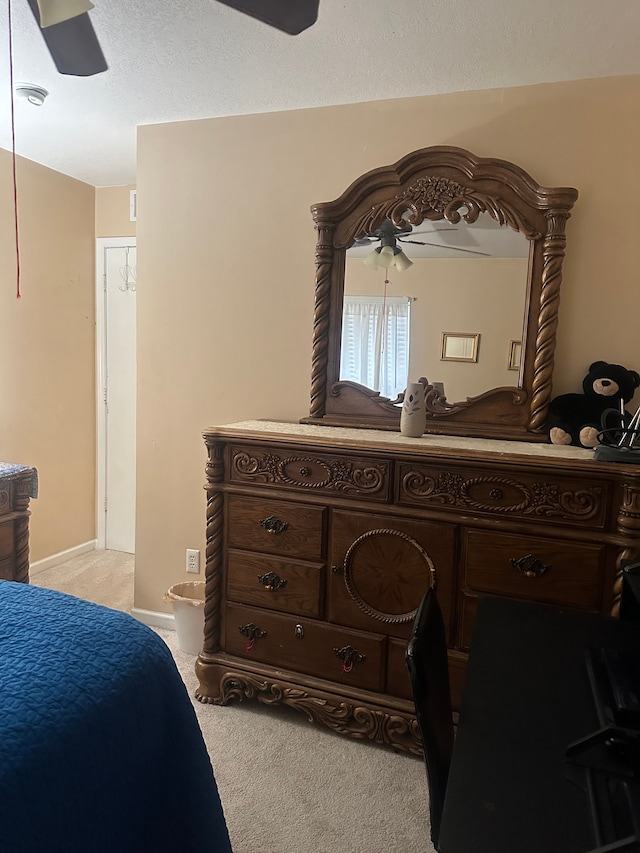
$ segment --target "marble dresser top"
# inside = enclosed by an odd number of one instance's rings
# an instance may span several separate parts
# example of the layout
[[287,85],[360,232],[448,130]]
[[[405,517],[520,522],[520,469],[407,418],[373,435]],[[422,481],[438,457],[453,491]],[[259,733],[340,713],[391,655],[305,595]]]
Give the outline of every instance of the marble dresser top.
[[398,432],[383,430],[348,428],[264,420],[250,420],[213,427],[205,431],[205,434],[236,437],[275,438],[285,441],[306,440],[312,439],[318,446],[358,448],[374,448],[384,450],[395,450],[412,454],[433,454],[443,456],[481,455],[516,456],[532,461],[539,460],[553,461],[559,464],[570,461],[596,464],[592,450],[570,446],[559,446],[546,443],[514,441],[428,434],[415,438],[407,437]]

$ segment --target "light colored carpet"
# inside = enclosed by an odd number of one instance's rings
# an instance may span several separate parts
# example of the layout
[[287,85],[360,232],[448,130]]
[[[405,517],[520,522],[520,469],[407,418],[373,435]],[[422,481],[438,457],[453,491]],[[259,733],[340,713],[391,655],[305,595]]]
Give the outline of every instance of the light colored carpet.
[[[156,629],[171,650],[192,700],[213,766],[228,825],[234,853],[423,853],[434,850],[429,841],[427,786],[424,763],[419,759],[338,735],[311,723],[291,709],[266,708],[255,703],[241,703],[224,707],[200,704],[194,697],[197,681],[194,670],[195,657],[179,650],[175,632]],[[32,583],[61,591],[130,612],[133,602],[133,556],[117,552],[98,550],[32,576]]]

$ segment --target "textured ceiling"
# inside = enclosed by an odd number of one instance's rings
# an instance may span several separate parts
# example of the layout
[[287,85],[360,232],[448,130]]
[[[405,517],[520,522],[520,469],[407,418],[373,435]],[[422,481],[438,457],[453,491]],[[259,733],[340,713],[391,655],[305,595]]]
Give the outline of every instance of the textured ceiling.
[[[136,125],[143,124],[270,111],[596,77],[640,74],[640,2],[636,0],[392,0],[321,0],[318,23],[300,35],[291,37],[211,0],[97,0],[91,18],[110,66],[107,72],[91,78],[64,77],[56,72],[26,0],[10,0],[13,11],[14,82],[37,83],[51,92],[42,108],[17,98],[15,105],[16,148],[19,154],[97,186],[135,183]],[[6,6],[0,13],[0,147],[11,148],[8,27]]]

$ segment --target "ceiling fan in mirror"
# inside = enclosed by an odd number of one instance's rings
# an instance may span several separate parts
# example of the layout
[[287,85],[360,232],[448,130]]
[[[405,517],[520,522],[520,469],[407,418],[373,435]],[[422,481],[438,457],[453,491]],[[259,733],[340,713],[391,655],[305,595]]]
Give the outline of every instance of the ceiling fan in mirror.
[[364,263],[374,268],[394,266],[401,271],[409,268],[414,263],[405,254],[399,244],[409,244],[427,246],[475,255],[489,257],[490,253],[424,240],[407,239],[407,235],[416,236],[427,235],[447,231],[458,231],[456,227],[427,230],[423,232],[413,230],[412,226],[407,222],[402,226],[395,226],[390,218],[385,218],[376,230],[354,239],[353,248],[371,245],[376,242],[380,242],[380,246],[375,247],[371,253],[364,259]]

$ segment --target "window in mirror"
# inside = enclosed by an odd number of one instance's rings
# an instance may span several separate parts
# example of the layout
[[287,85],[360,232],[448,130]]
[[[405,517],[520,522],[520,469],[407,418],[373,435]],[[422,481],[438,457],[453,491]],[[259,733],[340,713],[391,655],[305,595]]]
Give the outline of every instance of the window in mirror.
[[351,381],[370,388],[391,399],[395,399],[406,387],[409,368],[410,322],[410,301],[409,297],[361,296],[350,295],[344,299],[343,311],[340,375],[341,379]]

